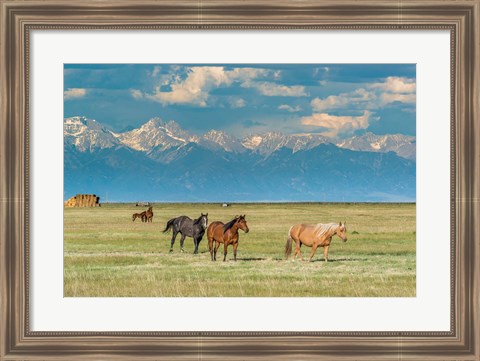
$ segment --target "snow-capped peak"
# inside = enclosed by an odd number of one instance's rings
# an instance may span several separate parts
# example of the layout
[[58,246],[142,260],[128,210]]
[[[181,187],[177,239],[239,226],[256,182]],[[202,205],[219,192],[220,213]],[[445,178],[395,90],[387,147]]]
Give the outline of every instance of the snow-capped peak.
[[182,148],[190,143],[196,143],[204,147],[214,150],[222,149],[227,152],[240,153],[250,150],[263,156],[267,156],[283,147],[289,149],[294,153],[300,151],[310,149],[324,143],[333,143],[338,147],[356,151],[385,152],[392,151],[402,157],[415,160],[416,154],[415,137],[398,134],[377,135],[372,133],[367,133],[336,141],[318,134],[285,134],[275,131],[249,135],[241,140],[223,131],[212,129],[200,137],[187,132],[176,122],[172,120],[166,122],[157,117],[149,120],[138,128],[123,132],[116,133],[111,131],[95,120],[80,116],[64,118],[64,134],[65,144],[72,144],[81,152],[118,146],[126,146],[135,150],[147,153],[153,159],[159,154],[170,149]]
[[222,131],[214,130],[212,129],[196,141],[201,145],[205,146],[208,148],[221,148],[228,152],[241,152],[245,151],[245,148],[238,139]]
[[182,129],[179,124],[174,121],[165,122],[160,118],[152,118],[139,128],[120,134],[119,139],[126,145],[136,150],[149,152],[154,148],[161,150],[165,150],[169,148],[190,142],[195,140],[195,137]]
[[337,142],[336,145],[342,148],[359,151],[384,152],[392,151],[405,158],[411,159],[415,159],[416,153],[415,137],[398,134],[377,135],[370,132],[368,132],[362,135],[357,135]]
[[109,130],[95,120],[87,118],[83,116],[74,116],[76,117],[64,118],[64,143],[74,145],[79,151],[83,152],[88,151],[92,152],[97,149],[110,148],[119,145],[119,143],[114,133]]
[[243,146],[247,148],[255,151],[263,155],[268,155],[283,147],[290,148],[293,153],[301,150],[310,149],[320,144],[329,142],[328,138],[320,135],[312,134],[298,134],[286,135],[279,132],[274,132],[273,131],[260,134],[252,134],[246,137],[242,142]]

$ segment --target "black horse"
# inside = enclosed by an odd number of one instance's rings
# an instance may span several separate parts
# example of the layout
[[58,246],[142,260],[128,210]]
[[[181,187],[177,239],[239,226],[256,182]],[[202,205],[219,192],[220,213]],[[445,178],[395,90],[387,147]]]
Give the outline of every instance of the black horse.
[[173,232],[171,241],[171,245],[170,252],[173,252],[173,248],[177,234],[181,232],[181,237],[180,241],[181,251],[182,253],[184,251],[183,244],[186,236],[193,238],[195,247],[194,254],[198,254],[198,246],[204,234],[207,227],[208,221],[208,213],[204,214],[202,213],[200,217],[194,220],[193,220],[186,216],[181,216],[176,218],[170,219],[167,223],[165,230],[163,230],[164,233],[168,231],[171,227]]

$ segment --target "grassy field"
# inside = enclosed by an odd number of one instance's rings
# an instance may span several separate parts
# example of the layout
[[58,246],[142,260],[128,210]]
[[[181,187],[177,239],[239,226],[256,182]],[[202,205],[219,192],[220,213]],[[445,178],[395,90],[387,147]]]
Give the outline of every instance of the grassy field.
[[[155,204],[153,223],[132,222],[131,215],[140,209],[131,204],[108,204],[98,208],[65,208],[64,225],[64,296],[69,297],[95,296],[106,297],[161,297],[184,296],[210,297],[233,296],[289,296],[408,297],[415,296],[416,283],[415,204],[237,204],[224,208],[217,204]],[[250,230],[249,234],[240,233],[237,262],[233,262],[233,248],[228,249],[227,262],[223,262],[222,245],[216,262],[211,262],[206,235],[200,244],[198,255],[193,255],[193,242],[191,238],[185,239],[185,253],[180,252],[179,234],[173,252],[169,254],[171,234],[161,233],[168,219],[181,215],[196,217],[202,212],[209,212],[209,223],[216,220],[229,221],[237,214],[245,214]],[[325,223],[346,221],[348,240],[345,244],[335,235],[330,248],[329,263],[323,262],[323,248],[318,249],[312,262],[284,260],[284,247],[289,227],[296,223]],[[308,259],[310,248],[302,247],[303,259]]]

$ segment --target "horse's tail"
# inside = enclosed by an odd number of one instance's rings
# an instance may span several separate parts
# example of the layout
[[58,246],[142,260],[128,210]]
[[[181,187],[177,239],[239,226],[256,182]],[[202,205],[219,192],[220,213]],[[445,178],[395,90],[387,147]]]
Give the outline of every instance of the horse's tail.
[[175,220],[175,218],[171,219],[167,222],[166,227],[163,231],[163,233],[165,233],[169,231],[169,230],[172,226]]
[[288,233],[287,242],[286,240],[285,249],[285,259],[289,260],[288,259],[288,258],[291,254],[292,250],[292,243],[291,230],[294,227],[291,227]]

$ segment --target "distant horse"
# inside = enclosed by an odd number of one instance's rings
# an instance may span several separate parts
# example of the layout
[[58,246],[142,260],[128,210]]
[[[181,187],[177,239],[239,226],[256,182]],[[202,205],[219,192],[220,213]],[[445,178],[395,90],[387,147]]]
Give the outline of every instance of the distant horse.
[[173,232],[171,241],[171,245],[170,252],[173,252],[173,248],[177,234],[181,233],[180,245],[181,247],[181,252],[184,252],[184,248],[183,248],[185,237],[192,237],[194,241],[194,254],[198,254],[198,247],[207,227],[208,221],[208,213],[204,214],[202,212],[200,217],[194,220],[193,220],[186,216],[182,216],[175,218],[171,219],[167,222],[165,230],[163,230],[164,233],[168,231],[171,227]]
[[288,233],[287,241],[285,247],[285,258],[288,259],[292,250],[292,239],[296,245],[294,255],[294,261],[298,254],[301,258],[300,248],[302,244],[312,248],[309,259],[311,261],[318,247],[324,247],[324,259],[326,263],[328,260],[328,251],[333,236],[337,234],[345,243],[347,240],[346,231],[346,223],[341,223],[337,224],[335,223],[311,225],[303,224],[298,224],[291,227]]
[[151,205],[146,212],[145,210],[145,222],[152,222],[153,220],[153,211]]
[[[234,261],[236,261],[237,250],[239,237],[238,230],[242,229],[245,233],[249,233],[249,229],[244,215],[237,216],[231,221],[226,224],[219,221],[212,222],[207,230],[207,237],[212,261],[216,261],[216,254],[220,243],[224,243],[224,262],[226,259],[228,245],[233,244]],[[215,248],[213,248],[213,243],[215,240]]]
[[146,220],[146,211],[139,213],[134,213],[132,216],[132,221],[134,221],[138,218],[140,218],[144,223]]

